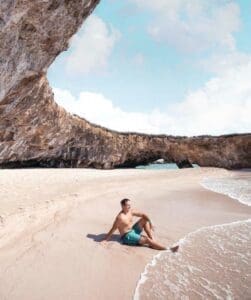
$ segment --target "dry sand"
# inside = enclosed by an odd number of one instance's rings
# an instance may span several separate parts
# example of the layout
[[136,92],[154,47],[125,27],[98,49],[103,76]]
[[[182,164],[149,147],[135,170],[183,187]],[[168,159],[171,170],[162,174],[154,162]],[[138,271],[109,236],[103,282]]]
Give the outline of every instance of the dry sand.
[[33,299],[122,299],[132,299],[137,282],[145,266],[158,251],[145,247],[133,247],[120,244],[118,232],[114,235],[113,240],[104,245],[98,242],[109,230],[120,207],[119,201],[123,198],[130,198],[135,208],[150,215],[155,225],[155,237],[165,245],[172,245],[188,233],[204,226],[225,223],[250,218],[251,208],[220,194],[206,190],[198,183],[206,176],[228,176],[230,171],[213,168],[198,168],[181,170],[140,170],[136,169],[118,170],[62,169],[36,169],[0,170],[0,299]]

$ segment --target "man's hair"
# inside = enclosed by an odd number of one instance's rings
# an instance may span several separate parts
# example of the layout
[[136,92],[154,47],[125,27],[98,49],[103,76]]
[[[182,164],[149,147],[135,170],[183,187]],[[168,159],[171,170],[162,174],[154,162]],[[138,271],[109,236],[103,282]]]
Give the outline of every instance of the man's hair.
[[128,201],[129,201],[131,200],[126,198],[124,200],[123,198],[120,202],[123,207]]

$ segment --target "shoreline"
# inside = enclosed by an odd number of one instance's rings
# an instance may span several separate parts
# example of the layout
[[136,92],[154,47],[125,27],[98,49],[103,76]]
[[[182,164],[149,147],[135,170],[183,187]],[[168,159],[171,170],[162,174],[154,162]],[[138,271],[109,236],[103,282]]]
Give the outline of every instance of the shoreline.
[[[241,225],[244,223],[249,224],[251,221],[251,214],[248,219],[233,221],[235,222],[222,223],[198,228],[194,231],[190,232],[186,235],[178,240],[175,244],[180,246],[185,245],[189,239],[190,236],[193,236],[201,232],[206,231],[209,233],[213,229],[226,227],[231,226]],[[169,249],[165,251],[161,251],[157,254],[153,256],[152,260],[145,266],[144,270],[141,274],[136,286],[133,297],[133,300],[140,300],[140,289],[149,278],[149,270],[154,267],[155,267],[157,263],[159,258],[165,253],[171,253]],[[234,196],[229,193],[224,192],[208,186],[205,182],[205,180],[212,179],[216,181],[221,177],[214,178],[216,177],[204,177],[199,183],[203,188],[207,190],[221,195],[225,195],[233,201],[237,201],[237,202],[250,207],[251,203],[243,201]],[[246,170],[240,170],[229,173],[229,177],[224,176],[223,179],[230,178],[235,178],[239,175],[243,176],[247,172],[251,172],[251,169]],[[218,298],[217,294],[213,295]],[[144,291],[144,286],[143,289]]]
[[[227,196],[206,189],[199,184],[200,180],[207,175],[226,176],[232,172],[223,169],[209,168],[179,170],[141,170],[137,169],[117,170],[61,169],[42,169],[10,170],[0,170],[0,194],[10,188],[11,184],[16,187],[7,198],[2,207],[5,214],[6,221],[8,213],[15,215],[19,205],[26,209],[27,215],[32,214],[37,223],[30,222],[19,240],[2,249],[0,244],[0,261],[4,271],[0,271],[0,295],[4,299],[21,299],[20,296],[30,300],[38,288],[42,294],[35,294],[37,299],[48,298],[46,299],[58,298],[65,299],[70,296],[75,299],[95,299],[99,298],[104,299],[131,299],[133,295],[141,273],[152,258],[158,254],[155,250],[144,247],[133,247],[121,245],[117,233],[107,246],[101,246],[97,241],[109,230],[116,213],[119,209],[119,199],[126,197],[133,200],[133,206],[150,214],[156,224],[156,237],[166,245],[170,245],[187,234],[204,226],[220,225],[225,222],[232,222],[250,217],[251,209]],[[46,203],[44,217],[39,219],[41,212],[40,205]],[[39,278],[35,271],[39,269],[44,282],[39,282]],[[10,204],[7,200],[18,194],[19,200],[14,198]],[[14,219],[12,229],[17,230],[18,225]],[[29,267],[25,275],[22,272],[28,263]],[[18,284],[21,273],[23,277],[22,283]],[[7,175],[9,185],[2,175]],[[35,206],[34,199],[31,195],[36,195]],[[50,277],[45,278],[49,271]],[[11,289],[16,286],[15,292]],[[50,210],[53,205],[55,210]],[[31,291],[27,288],[32,286]]]
[[[148,262],[140,276],[135,289],[132,299],[135,300],[139,300],[140,298],[140,294],[139,290],[142,284],[143,284],[147,281],[148,277],[148,269],[156,265],[156,263],[159,257],[164,253],[170,252],[171,253],[170,249],[165,251],[161,251],[157,254],[153,256],[152,261]],[[228,223],[218,224],[209,226],[201,227],[197,229],[194,231],[190,232],[185,236],[178,240],[175,244],[175,245],[179,245],[181,247],[182,245],[186,243],[187,239],[191,236],[196,234],[202,231],[206,231],[206,230],[210,231],[212,229],[219,228],[227,226],[237,225],[245,223],[250,223],[251,221],[251,215],[249,219],[248,219],[236,221]]]
[[[180,299],[183,297],[194,299],[215,299],[245,299],[249,298],[251,294],[250,281],[250,263],[251,255],[249,251],[248,244],[250,241],[251,218],[245,220],[203,227],[189,233],[178,241],[181,249],[174,259],[171,251],[163,251],[153,257],[152,261],[147,264],[141,275],[134,292],[133,300],[146,299]],[[201,245],[199,238],[203,236],[210,236],[216,232],[220,233],[220,238],[214,247],[210,246],[207,253],[195,255],[196,259],[187,260],[187,253],[192,250],[196,251]],[[234,253],[227,253],[229,249],[224,248],[224,242],[230,241]],[[242,249],[243,239],[240,246],[239,238],[243,236],[243,228],[245,231],[246,236],[244,240],[246,244],[246,248]],[[196,290],[194,284],[202,284],[203,280],[207,282],[207,286],[202,289]],[[231,269],[236,266],[236,258],[240,265],[235,269]],[[205,263],[209,258],[210,266]],[[229,231],[233,233],[232,237],[229,236]],[[168,273],[160,273],[164,269]],[[168,280],[168,284],[166,285],[164,278]],[[222,254],[219,256],[215,255],[217,252]],[[238,277],[233,276],[237,271]],[[205,269],[205,264],[210,270]],[[156,274],[161,277],[156,278]],[[243,256],[246,257],[242,262]],[[164,263],[165,267],[161,267]]]
[[[210,181],[208,187],[208,182],[205,182],[209,179],[212,179],[210,178],[204,178],[200,183],[204,188],[213,192],[214,192],[228,196],[230,198],[235,201],[239,201],[238,202],[247,206],[251,206],[251,202],[249,201],[245,201],[241,199],[236,195],[231,194],[228,190],[228,192],[222,191],[217,190],[217,188],[211,186],[210,188]],[[224,179],[236,179],[236,176],[239,180],[240,178],[238,177],[245,177],[243,176],[248,174],[246,173],[251,173],[251,169],[242,169],[244,170],[232,171],[231,170],[231,175],[230,173],[229,177],[224,177]],[[213,177],[211,178],[215,181],[217,181],[222,178],[217,178]]]

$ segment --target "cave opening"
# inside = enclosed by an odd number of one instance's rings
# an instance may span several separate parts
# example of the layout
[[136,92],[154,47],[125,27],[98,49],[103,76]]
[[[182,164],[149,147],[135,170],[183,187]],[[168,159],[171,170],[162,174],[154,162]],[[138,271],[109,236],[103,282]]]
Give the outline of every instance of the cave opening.
[[158,158],[157,160],[151,161],[144,164],[140,164],[135,167],[137,169],[157,169],[155,170],[162,169],[173,169],[192,168],[199,167],[199,165],[197,164],[190,163],[189,160],[181,160],[176,162],[171,160],[166,160],[163,158]]
[[155,156],[148,157],[142,158],[145,156],[141,155],[143,156],[137,159],[134,158],[128,159],[121,165],[116,165],[115,168],[126,168],[147,169],[152,169],[156,170],[167,169],[175,169],[190,168],[199,167],[199,165],[197,164],[191,163],[189,160],[185,159],[177,161],[174,160],[170,158],[166,158]]

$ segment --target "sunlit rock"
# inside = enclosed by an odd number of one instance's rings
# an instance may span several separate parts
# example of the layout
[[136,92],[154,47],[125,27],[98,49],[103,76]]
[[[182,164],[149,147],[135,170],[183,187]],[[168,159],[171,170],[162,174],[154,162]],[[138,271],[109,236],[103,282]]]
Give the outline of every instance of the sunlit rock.
[[67,49],[70,37],[76,32],[84,20],[93,10],[99,1],[95,0],[21,0],[0,0],[0,167],[89,167],[100,168],[133,167],[155,161],[161,157],[167,162],[175,162],[186,161],[191,164],[195,163],[201,166],[212,166],[230,168],[236,168],[251,167],[251,134],[238,134],[215,137],[208,136],[188,137],[160,136],[134,133],[120,133],[92,124],[86,120],[67,112],[54,101],[54,96],[46,77],[48,67],[61,52]]

